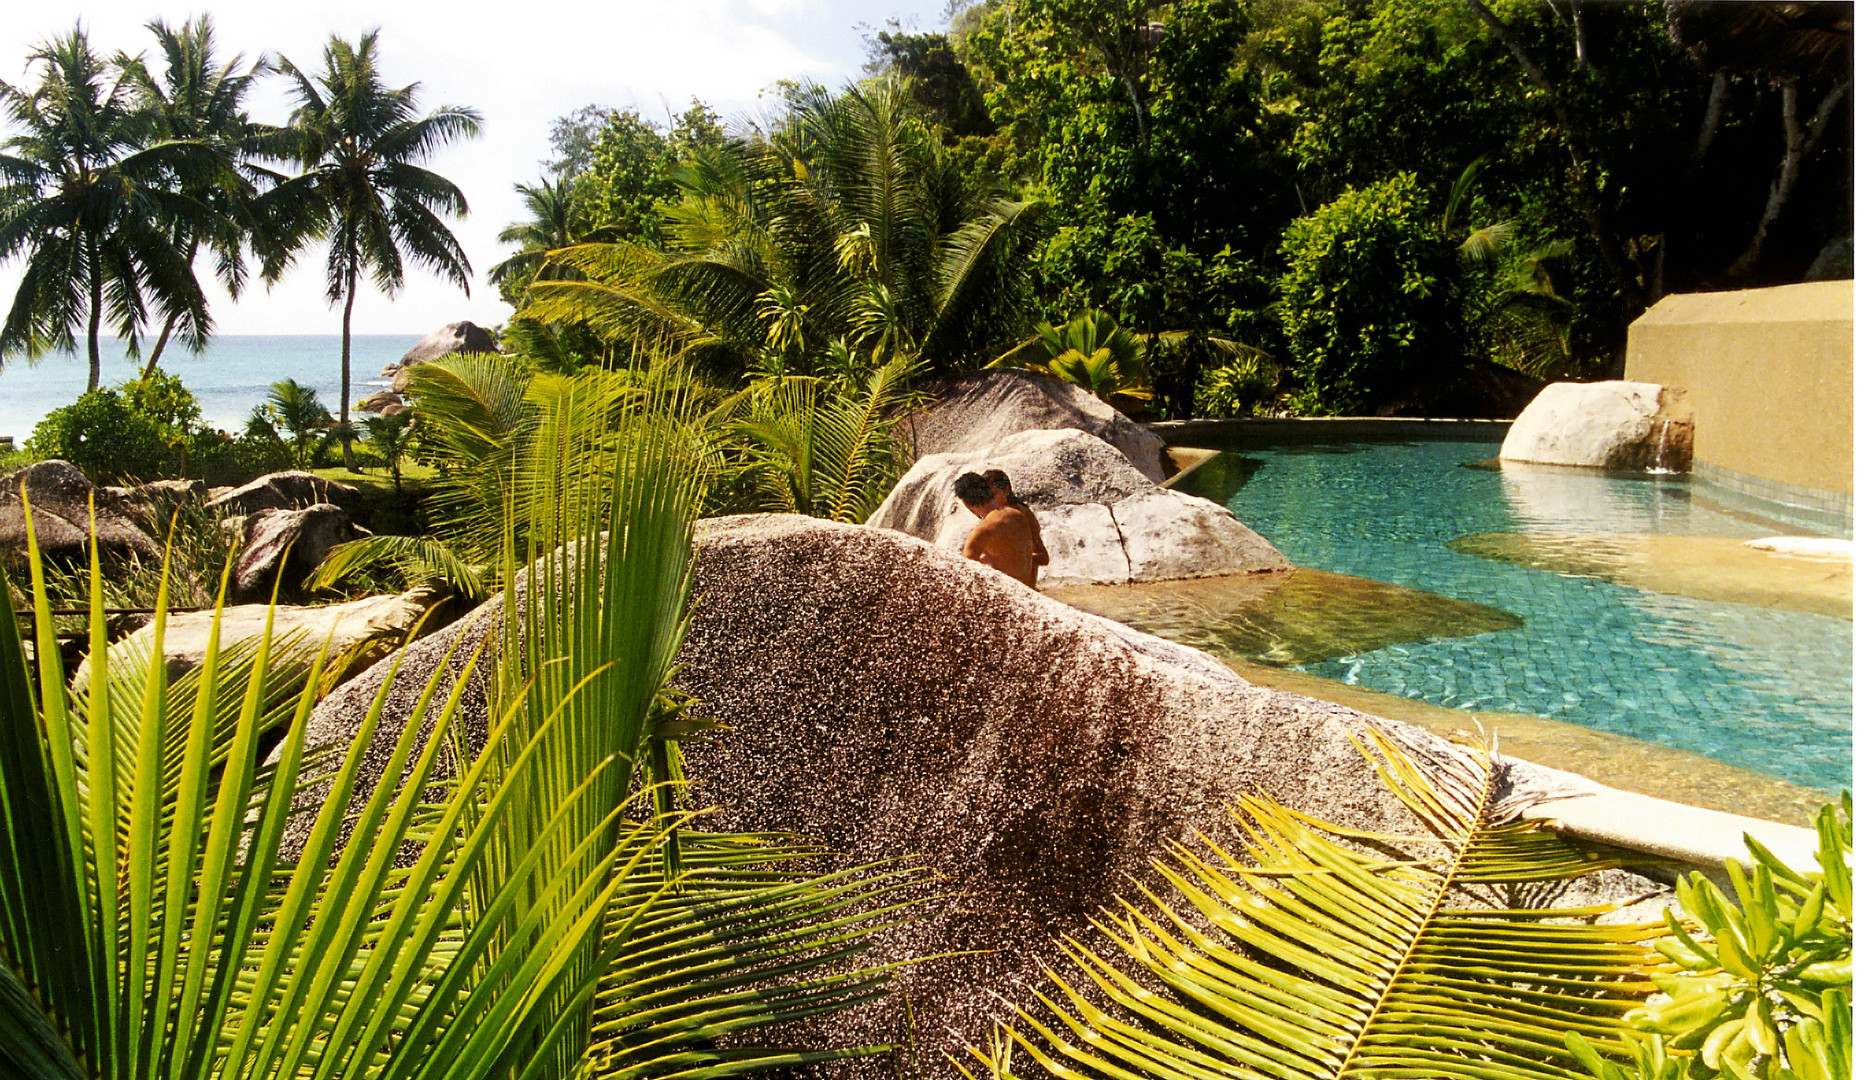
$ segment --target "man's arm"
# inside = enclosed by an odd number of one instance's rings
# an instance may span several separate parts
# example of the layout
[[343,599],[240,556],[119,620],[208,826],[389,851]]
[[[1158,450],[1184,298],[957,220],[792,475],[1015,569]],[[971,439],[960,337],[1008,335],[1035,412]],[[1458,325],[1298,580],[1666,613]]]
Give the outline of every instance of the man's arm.
[[971,532],[964,544],[962,553],[965,558],[991,566],[993,562],[989,556],[990,543],[994,529],[989,521],[981,521]]

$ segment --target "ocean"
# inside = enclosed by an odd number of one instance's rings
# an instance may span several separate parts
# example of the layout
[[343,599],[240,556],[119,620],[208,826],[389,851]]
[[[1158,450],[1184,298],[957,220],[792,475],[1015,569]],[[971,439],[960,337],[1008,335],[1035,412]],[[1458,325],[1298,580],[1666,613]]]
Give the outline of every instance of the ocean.
[[[340,410],[340,335],[228,335],[215,337],[199,356],[171,345],[161,357],[160,368],[179,377],[198,400],[207,426],[238,433],[254,406],[263,400],[272,383],[289,377],[314,388],[333,415]],[[35,364],[11,357],[0,370],[0,436],[11,436],[22,446],[40,419],[51,410],[72,403],[85,389],[89,368],[80,343],[80,352],[47,354]],[[395,362],[423,336],[418,334],[354,336],[351,343],[351,404],[390,384],[378,375],[383,366]],[[129,361],[121,341],[104,341],[101,386],[113,387],[140,374],[143,361]]]

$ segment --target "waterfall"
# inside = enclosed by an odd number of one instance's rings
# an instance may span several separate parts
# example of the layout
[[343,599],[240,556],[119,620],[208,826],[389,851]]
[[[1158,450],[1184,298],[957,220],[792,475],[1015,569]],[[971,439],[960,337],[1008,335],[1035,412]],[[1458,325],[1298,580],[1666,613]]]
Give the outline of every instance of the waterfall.
[[1666,466],[1666,453],[1668,430],[1670,422],[1667,418],[1656,421],[1658,432],[1658,439],[1655,452],[1651,463],[1647,471],[1652,474],[1667,475],[1675,472]]

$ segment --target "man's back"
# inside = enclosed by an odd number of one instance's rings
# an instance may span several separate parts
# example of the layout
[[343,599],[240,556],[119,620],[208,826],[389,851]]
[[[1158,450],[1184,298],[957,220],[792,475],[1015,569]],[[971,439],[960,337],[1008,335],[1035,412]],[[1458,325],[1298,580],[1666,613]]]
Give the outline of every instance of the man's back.
[[990,511],[975,528],[966,541],[963,551],[964,556],[991,566],[1031,587],[1036,588],[1039,543],[1037,523],[1029,511],[1008,505]]

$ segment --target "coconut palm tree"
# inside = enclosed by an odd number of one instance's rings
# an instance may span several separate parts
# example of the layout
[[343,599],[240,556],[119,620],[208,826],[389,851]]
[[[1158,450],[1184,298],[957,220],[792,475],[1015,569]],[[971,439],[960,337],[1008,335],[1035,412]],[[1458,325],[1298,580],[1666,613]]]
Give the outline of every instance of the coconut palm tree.
[[[218,232],[206,235],[189,229],[187,221],[175,221],[175,243],[191,266],[203,244],[214,253],[216,275],[235,299],[246,278],[243,247],[248,240],[262,245],[267,232],[253,214],[256,185],[268,185],[280,178],[254,164],[251,158],[277,137],[277,128],[252,122],[243,108],[245,98],[268,68],[262,59],[245,65],[242,55],[221,63],[215,54],[214,31],[210,17],[203,15],[176,28],[159,19],[146,26],[155,37],[163,68],[157,77],[140,56],[120,61],[138,109],[153,121],[162,138],[195,142],[216,148],[240,171],[234,183],[202,183],[200,177],[175,176],[179,189],[216,211]],[[168,313],[148,356],[144,377],[153,373],[176,325],[179,313]]]
[[731,377],[752,369],[774,374],[812,374],[832,341],[843,341],[875,367],[903,354],[954,370],[1023,337],[1030,323],[1028,251],[1038,238],[1043,204],[1008,200],[959,172],[926,124],[909,111],[906,95],[887,80],[833,92],[814,86],[797,91],[782,126],[716,147],[697,147],[677,175],[683,199],[665,210],[668,252],[623,242],[583,244],[548,254],[549,264],[574,271],[579,280],[536,281],[520,318],[582,324],[609,338],[674,342],[685,355]]
[[[342,306],[340,425],[348,430],[353,307],[363,273],[390,296],[403,287],[408,260],[469,291],[470,262],[442,217],[462,217],[468,209],[464,194],[447,179],[417,164],[439,148],[480,133],[481,117],[473,109],[445,106],[421,117],[417,110],[419,84],[389,89],[378,72],[377,30],[352,44],[333,36],[323,50],[323,70],[313,77],[284,57],[277,67],[290,81],[296,107],[290,122],[290,155],[305,171],[299,176],[283,182],[266,195],[267,216],[285,229],[278,248],[267,260],[267,277],[280,274],[292,251],[312,238],[328,243],[326,297]],[[344,466],[355,469],[352,440],[342,437]]]
[[223,148],[195,140],[167,138],[150,115],[135,108],[133,82],[122,65],[106,64],[95,54],[81,24],[66,35],[42,44],[29,58],[40,81],[29,90],[0,82],[0,108],[19,133],[8,139],[0,156],[0,260],[25,255],[25,271],[0,333],[0,354],[42,355],[46,350],[73,347],[77,326],[83,324],[90,368],[87,389],[96,390],[101,379],[100,335],[106,323],[136,351],[135,339],[153,315],[172,320],[189,341],[201,342],[210,329],[206,301],[180,237],[223,235],[227,220],[199,197],[202,191],[237,182]]
[[500,243],[518,245],[517,252],[491,268],[488,275],[489,282],[499,286],[516,281],[538,269],[548,251],[569,246],[586,238],[586,221],[567,181],[543,178],[536,186],[516,184],[515,189],[522,197],[530,216],[528,220],[512,223],[499,232],[497,239]]

